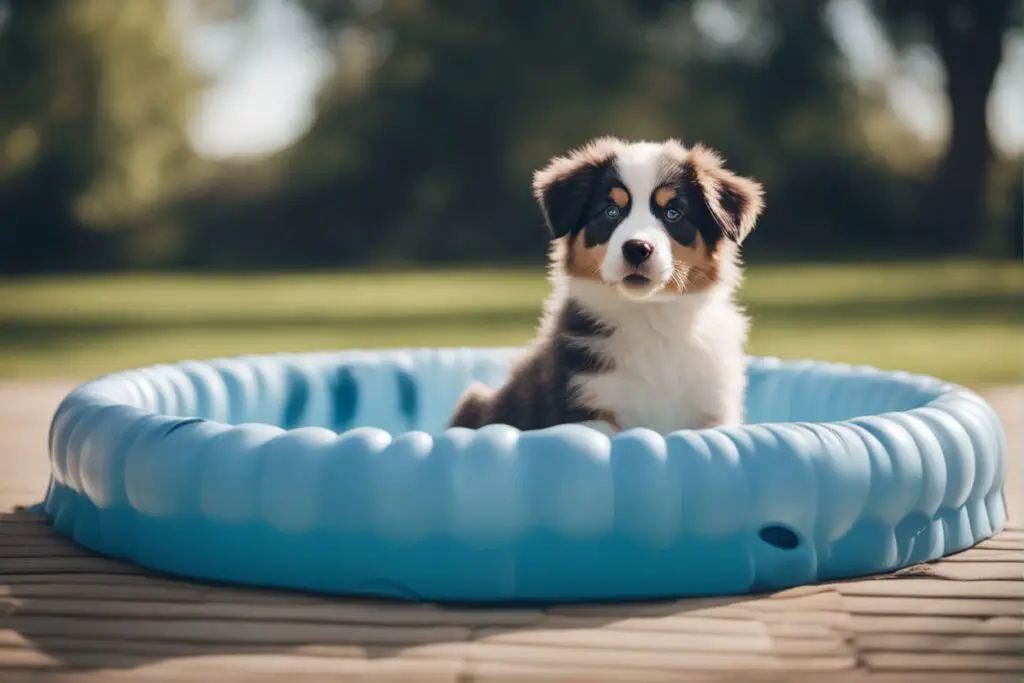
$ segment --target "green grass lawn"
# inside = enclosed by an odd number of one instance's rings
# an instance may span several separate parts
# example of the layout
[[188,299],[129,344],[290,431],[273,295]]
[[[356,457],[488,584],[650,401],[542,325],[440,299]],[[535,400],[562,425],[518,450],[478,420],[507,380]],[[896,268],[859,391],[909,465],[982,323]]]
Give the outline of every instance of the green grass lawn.
[[[85,377],[149,363],[247,353],[363,347],[520,344],[530,339],[547,286],[540,268],[529,270],[512,270],[249,276],[120,276],[40,278],[0,281],[0,377]],[[930,265],[782,266],[750,268],[742,296],[754,321],[750,353],[854,362],[931,374],[976,387],[1024,381],[1024,265],[956,262]]]

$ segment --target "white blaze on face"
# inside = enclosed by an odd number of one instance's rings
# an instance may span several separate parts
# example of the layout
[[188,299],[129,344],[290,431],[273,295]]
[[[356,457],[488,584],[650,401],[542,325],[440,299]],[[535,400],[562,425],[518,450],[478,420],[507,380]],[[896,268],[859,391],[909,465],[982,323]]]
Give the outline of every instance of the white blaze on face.
[[671,279],[673,269],[671,243],[669,235],[651,210],[651,197],[658,185],[662,154],[662,145],[653,143],[636,143],[628,146],[617,155],[615,166],[621,180],[630,194],[631,203],[628,215],[615,229],[608,242],[608,249],[602,264],[601,273],[604,280],[610,283],[618,282],[625,276],[636,271],[624,258],[622,248],[628,240],[641,240],[649,243],[653,248],[653,253],[641,269],[658,289]]

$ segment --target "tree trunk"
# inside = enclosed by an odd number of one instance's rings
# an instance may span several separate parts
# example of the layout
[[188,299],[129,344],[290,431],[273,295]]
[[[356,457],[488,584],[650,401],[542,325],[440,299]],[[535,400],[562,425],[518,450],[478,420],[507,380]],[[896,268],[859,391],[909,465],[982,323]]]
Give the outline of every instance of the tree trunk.
[[963,253],[976,244],[986,217],[986,195],[993,153],[987,122],[987,103],[1003,53],[1002,44],[1008,21],[1010,0],[935,0],[924,4],[937,48],[947,74],[946,88],[951,112],[951,130],[948,144],[926,195],[925,214],[927,220],[924,237],[938,253]]

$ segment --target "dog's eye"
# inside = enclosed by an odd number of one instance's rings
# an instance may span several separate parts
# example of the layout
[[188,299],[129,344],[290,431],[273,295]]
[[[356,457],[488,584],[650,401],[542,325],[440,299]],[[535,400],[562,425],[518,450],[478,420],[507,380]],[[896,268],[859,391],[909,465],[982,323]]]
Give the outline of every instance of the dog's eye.
[[605,216],[612,220],[617,219],[620,215],[621,211],[618,206],[613,204],[609,206],[605,209]]
[[668,207],[664,212],[664,217],[667,222],[672,223],[678,222],[683,216],[682,212],[680,210],[673,207]]

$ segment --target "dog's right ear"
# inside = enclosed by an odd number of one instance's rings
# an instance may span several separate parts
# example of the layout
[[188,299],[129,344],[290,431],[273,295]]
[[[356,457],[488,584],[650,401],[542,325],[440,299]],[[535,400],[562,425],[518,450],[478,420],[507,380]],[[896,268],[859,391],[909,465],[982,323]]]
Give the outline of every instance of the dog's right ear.
[[610,163],[623,143],[616,138],[607,137],[597,139],[565,155],[552,158],[544,168],[535,172],[533,180],[533,190],[553,239],[558,239],[581,229],[587,202],[591,194],[594,182],[598,179],[603,169]]

